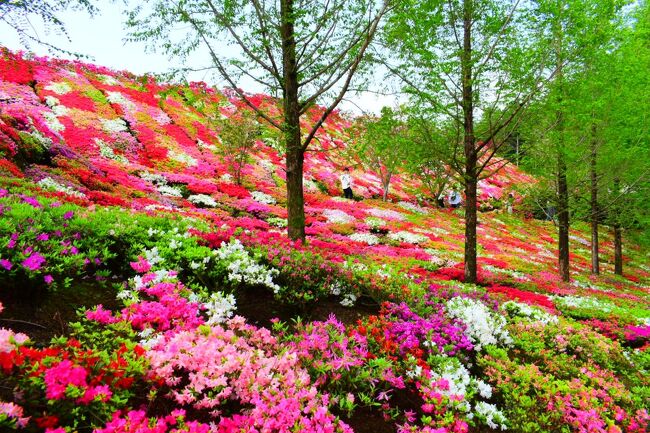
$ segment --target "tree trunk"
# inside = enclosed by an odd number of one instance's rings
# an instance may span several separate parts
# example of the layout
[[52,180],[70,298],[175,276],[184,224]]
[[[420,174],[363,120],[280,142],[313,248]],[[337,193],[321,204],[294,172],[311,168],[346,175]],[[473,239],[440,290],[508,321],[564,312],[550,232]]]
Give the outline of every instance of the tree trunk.
[[[465,209],[465,264],[464,274],[465,282],[472,283],[477,283],[477,180],[475,175],[472,180],[470,175],[466,180],[465,191],[466,198]],[[474,164],[474,171],[477,169]],[[466,169],[468,168],[466,163]]]
[[390,182],[392,175],[391,173],[385,175],[382,181],[383,187],[383,199],[384,203],[387,200],[389,189]]
[[623,269],[622,246],[622,231],[620,226],[618,223],[614,225],[614,252],[615,258],[614,256],[615,268],[615,274],[622,276],[623,274]]
[[464,175],[466,202],[465,207],[465,225],[464,278],[467,283],[477,283],[477,192],[477,154],[475,143],[473,119],[472,48],[471,32],[472,20],[472,0],[463,0],[463,26],[464,30],[463,43],[463,50],[461,55],[462,83],[462,99],[464,119],[464,150],[465,162]]
[[296,66],[296,46],[294,30],[294,21],[293,0],[281,0],[281,20],[280,31],[282,39],[283,74],[283,89],[284,129],[286,148],[286,157],[288,232],[289,238],[293,240],[305,240],[305,226],[303,180],[304,150],[302,149],[300,123],[298,91],[298,78]]
[[[569,269],[569,216],[568,195],[567,170],[564,152],[560,150],[558,153],[558,159],[557,164],[558,168],[557,179],[558,195],[557,199],[558,209],[558,252],[559,272],[563,281],[567,282],[570,280]],[[560,149],[563,149],[563,138],[559,138],[560,142]],[[563,130],[560,128],[560,134],[563,135]],[[561,117],[563,113],[558,113]]]
[[591,158],[590,162],[591,192],[591,259],[591,273],[597,276],[600,272],[599,265],[599,250],[598,227],[599,212],[598,211],[598,179],[596,167],[597,159],[596,125],[592,124]]
[[[569,249],[569,207],[567,173],[564,137],[564,132],[563,83],[563,31],[561,23],[559,21],[554,24],[554,35],[556,39],[556,80],[558,84],[558,106],[556,114],[557,122],[557,142],[556,146],[557,160],[557,205],[558,227],[558,261],[559,273],[563,281],[567,282],[570,280]],[[560,6],[559,14],[564,7]]]

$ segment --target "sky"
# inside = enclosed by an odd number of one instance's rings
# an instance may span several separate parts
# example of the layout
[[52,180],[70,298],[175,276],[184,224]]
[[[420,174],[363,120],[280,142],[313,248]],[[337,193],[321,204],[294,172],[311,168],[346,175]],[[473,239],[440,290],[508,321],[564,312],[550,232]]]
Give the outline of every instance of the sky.
[[[103,5],[99,14],[91,18],[87,13],[76,11],[68,11],[56,15],[64,22],[70,41],[64,36],[48,30],[37,20],[32,21],[34,30],[41,38],[58,47],[89,56],[91,59],[86,61],[118,70],[127,70],[136,74],[153,73],[162,73],[177,65],[163,54],[147,52],[144,43],[124,42],[126,31],[123,25],[124,18],[120,4],[111,2]],[[395,104],[395,98],[368,93],[360,95],[351,95],[339,105],[339,109],[357,114],[363,112],[378,113],[383,106]],[[12,50],[25,50],[14,30],[4,23],[0,23],[0,44]],[[217,87],[224,87],[224,82],[206,72],[192,73],[188,78],[192,81],[204,81]],[[69,57],[64,55],[51,53],[47,47],[31,44],[29,48],[35,55],[44,56]],[[253,81],[243,82],[241,86],[245,91],[254,93],[263,91]],[[195,58],[190,61],[192,67],[203,67],[206,63],[200,63],[201,59]]]

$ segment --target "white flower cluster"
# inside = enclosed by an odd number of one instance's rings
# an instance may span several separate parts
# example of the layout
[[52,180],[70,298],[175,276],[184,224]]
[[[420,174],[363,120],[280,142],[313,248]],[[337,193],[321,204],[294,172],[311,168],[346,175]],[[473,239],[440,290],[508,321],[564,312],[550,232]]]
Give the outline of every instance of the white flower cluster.
[[273,205],[277,203],[276,202],[275,198],[269,195],[259,191],[254,191],[252,192],[251,193],[251,198],[256,201],[263,204]]
[[338,296],[341,294],[343,287],[339,280],[335,280],[330,286],[329,290],[330,294],[335,295],[333,296]]
[[213,207],[217,206],[217,202],[210,196],[205,194],[198,194],[194,195],[190,195],[187,200],[197,205],[201,205],[209,207]]
[[85,198],[85,194],[82,193],[68,186],[63,185],[53,179],[49,177],[46,177],[37,182],[38,186],[44,189],[52,189],[56,191],[65,193],[69,195],[81,198]]
[[314,192],[318,191],[318,186],[314,181],[310,180],[303,180],[303,183],[305,190],[312,192]]
[[438,372],[434,371],[431,371],[430,376],[433,380],[445,379],[448,383],[448,389],[443,389],[439,390],[440,393],[447,396],[465,396],[472,380],[469,372],[466,367],[454,358],[449,358]]
[[381,267],[376,270],[376,274],[380,277],[385,279],[391,277],[393,272],[394,272],[391,267],[387,266],[387,264],[383,264]]
[[228,319],[232,317],[236,307],[236,302],[234,296],[231,294],[225,295],[221,292],[211,293],[209,300],[203,304],[203,306],[208,317],[206,324],[213,325],[225,322]]
[[429,260],[431,263],[440,267],[448,266],[450,261],[446,258],[442,257],[439,256],[439,251],[435,249],[425,249],[425,252],[430,256]]
[[479,352],[487,345],[510,345],[512,340],[508,332],[505,328],[506,324],[505,318],[494,313],[486,306],[479,301],[467,298],[455,297],[446,302],[446,308],[447,314],[451,317],[459,319],[466,325],[465,334],[474,345],[474,349]]
[[147,260],[152,266],[163,262],[164,260],[160,255],[157,247],[153,247],[153,248],[145,250],[143,252]]
[[116,133],[129,131],[126,122],[121,118],[116,118],[114,119],[102,119],[101,121],[104,131],[110,134],[114,134]]
[[348,237],[355,242],[359,242],[364,243],[370,245],[375,245],[379,243],[379,238],[375,235],[368,233],[354,233]]
[[551,297],[555,303],[567,307],[572,308],[593,309],[608,313],[612,311],[616,308],[613,304],[593,298],[574,296],[554,296]]
[[206,265],[210,262],[211,256],[206,256],[200,261],[191,261],[189,267],[194,270],[199,269],[199,268],[204,269]]
[[485,423],[492,429],[507,430],[507,419],[505,416],[495,405],[481,401],[478,401],[475,406],[475,411],[477,415],[484,420]]
[[390,239],[395,241],[413,244],[417,244],[422,243],[429,241],[429,237],[419,234],[417,234],[406,231],[400,231],[398,232],[390,233],[386,236]]
[[182,193],[180,189],[177,187],[175,187],[167,185],[158,185],[157,188],[158,190],[162,195],[176,197],[182,197]]
[[113,77],[108,75],[102,74],[101,73],[98,77],[100,81],[108,85],[113,86],[117,85],[120,83]]
[[578,236],[574,235],[570,235],[570,240],[574,241],[584,246],[588,247],[590,246],[590,242],[587,240]]
[[149,350],[156,346],[163,338],[162,334],[154,331],[153,328],[145,328],[138,334],[140,338],[139,344],[145,349]]
[[508,269],[499,268],[491,265],[483,265],[484,269],[493,273],[498,274],[508,275],[514,278],[519,280],[530,281],[530,277],[523,273],[514,270]]
[[59,121],[54,112],[50,112],[44,111],[43,115],[45,122],[50,130],[56,132],[60,132],[65,130],[65,126]]
[[169,158],[170,158],[187,166],[194,166],[198,165],[198,160],[182,152],[177,152],[173,150],[169,150],[168,153]]
[[35,129],[28,133],[34,139],[42,146],[46,149],[50,149],[53,143],[51,139],[45,136],[37,130]]
[[335,209],[325,209],[322,214],[327,219],[329,223],[337,224],[341,224],[348,223],[355,221],[355,218],[343,211]]
[[113,149],[106,143],[103,140],[95,138],[95,143],[99,146],[100,150],[100,155],[105,158],[109,159],[125,164],[129,162],[127,158],[122,155],[115,154]]
[[260,158],[258,162],[258,164],[268,172],[272,173],[275,171],[276,167],[270,160],[266,159]]
[[535,321],[541,322],[545,324],[553,324],[558,323],[558,317],[548,313],[539,308],[531,306],[527,304],[514,301],[507,301],[501,305],[501,309],[507,312],[510,317],[523,317]]
[[167,125],[171,123],[171,119],[169,117],[164,111],[160,110],[156,113],[156,114],[152,116],[153,118],[158,124],[163,125]]
[[153,183],[161,184],[165,184],[167,183],[167,179],[162,175],[161,175],[154,173],[150,173],[145,171],[141,173],[140,172],[140,177],[144,180]]
[[58,82],[56,83],[52,83],[44,88],[46,89],[44,90],[48,90],[59,95],[65,94],[70,92],[72,89],[70,85],[68,83],[64,82]]
[[374,208],[366,209],[366,212],[373,216],[380,218],[384,218],[386,219],[393,220],[402,221],[406,219],[405,215],[399,212],[393,210],[387,209]]
[[417,205],[413,203],[404,201],[401,201],[397,204],[404,209],[411,211],[418,214],[427,214],[428,210]]
[[281,288],[272,279],[279,274],[278,270],[267,267],[256,262],[248,253],[238,239],[228,243],[222,242],[220,249],[213,252],[217,258],[225,263],[228,271],[227,279],[232,282],[243,282],[253,285],[262,285],[272,289],[276,294]]
[[45,102],[48,107],[50,107],[55,116],[63,116],[67,115],[69,111],[67,107],[60,105],[59,99],[50,95],[45,97]]
[[352,293],[348,293],[343,296],[343,298],[340,302],[341,305],[345,307],[353,307],[357,299],[356,295]]
[[384,220],[380,218],[376,217],[367,217],[364,221],[366,225],[372,229],[378,229],[382,227],[386,226],[387,222]]
[[136,105],[128,99],[120,92],[108,91],[107,94],[107,100],[112,103],[123,106],[129,111],[133,111],[136,109]]

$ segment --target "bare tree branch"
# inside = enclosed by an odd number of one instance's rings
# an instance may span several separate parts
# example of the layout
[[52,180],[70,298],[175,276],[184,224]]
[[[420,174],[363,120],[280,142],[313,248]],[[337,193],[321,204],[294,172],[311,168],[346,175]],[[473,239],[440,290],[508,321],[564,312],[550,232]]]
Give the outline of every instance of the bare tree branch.
[[276,68],[266,63],[258,56],[249,49],[247,45],[240,37],[228,21],[224,15],[220,13],[211,0],[205,0],[212,10],[213,14],[219,21],[229,32],[237,44],[249,58],[255,62],[280,82],[281,82],[281,77]]
[[242,100],[261,117],[273,126],[280,130],[283,130],[282,126],[252,103],[241,89],[237,85],[237,84],[226,69],[202,30],[196,21],[187,14],[180,8],[179,11],[187,21],[191,23],[209,51],[212,59],[220,73]]
[[372,25],[366,34],[365,40],[358,52],[354,62],[349,69],[348,75],[338,95],[323,113],[319,119],[313,127],[302,145],[303,151],[306,149],[318,130],[322,125],[325,120],[332,112],[344,97],[355,73],[364,56],[365,52],[374,36],[377,30],[380,21],[383,16],[389,9],[389,2],[385,1],[381,9],[372,21]]

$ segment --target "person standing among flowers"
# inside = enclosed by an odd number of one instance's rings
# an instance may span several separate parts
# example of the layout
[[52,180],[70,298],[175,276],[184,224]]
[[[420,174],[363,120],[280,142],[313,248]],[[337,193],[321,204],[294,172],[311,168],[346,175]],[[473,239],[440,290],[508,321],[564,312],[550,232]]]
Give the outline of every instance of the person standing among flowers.
[[455,209],[459,207],[462,201],[462,200],[461,196],[456,188],[454,188],[449,194],[448,199],[450,206]]
[[340,180],[342,188],[344,193],[344,197],[348,199],[353,199],[353,195],[351,187],[352,187],[352,179],[349,173],[349,169],[347,166],[344,170],[344,173],[340,176]]
[[514,195],[511,191],[511,194],[510,192],[506,201],[506,209],[508,214],[512,214],[513,213],[514,199],[515,201]]

